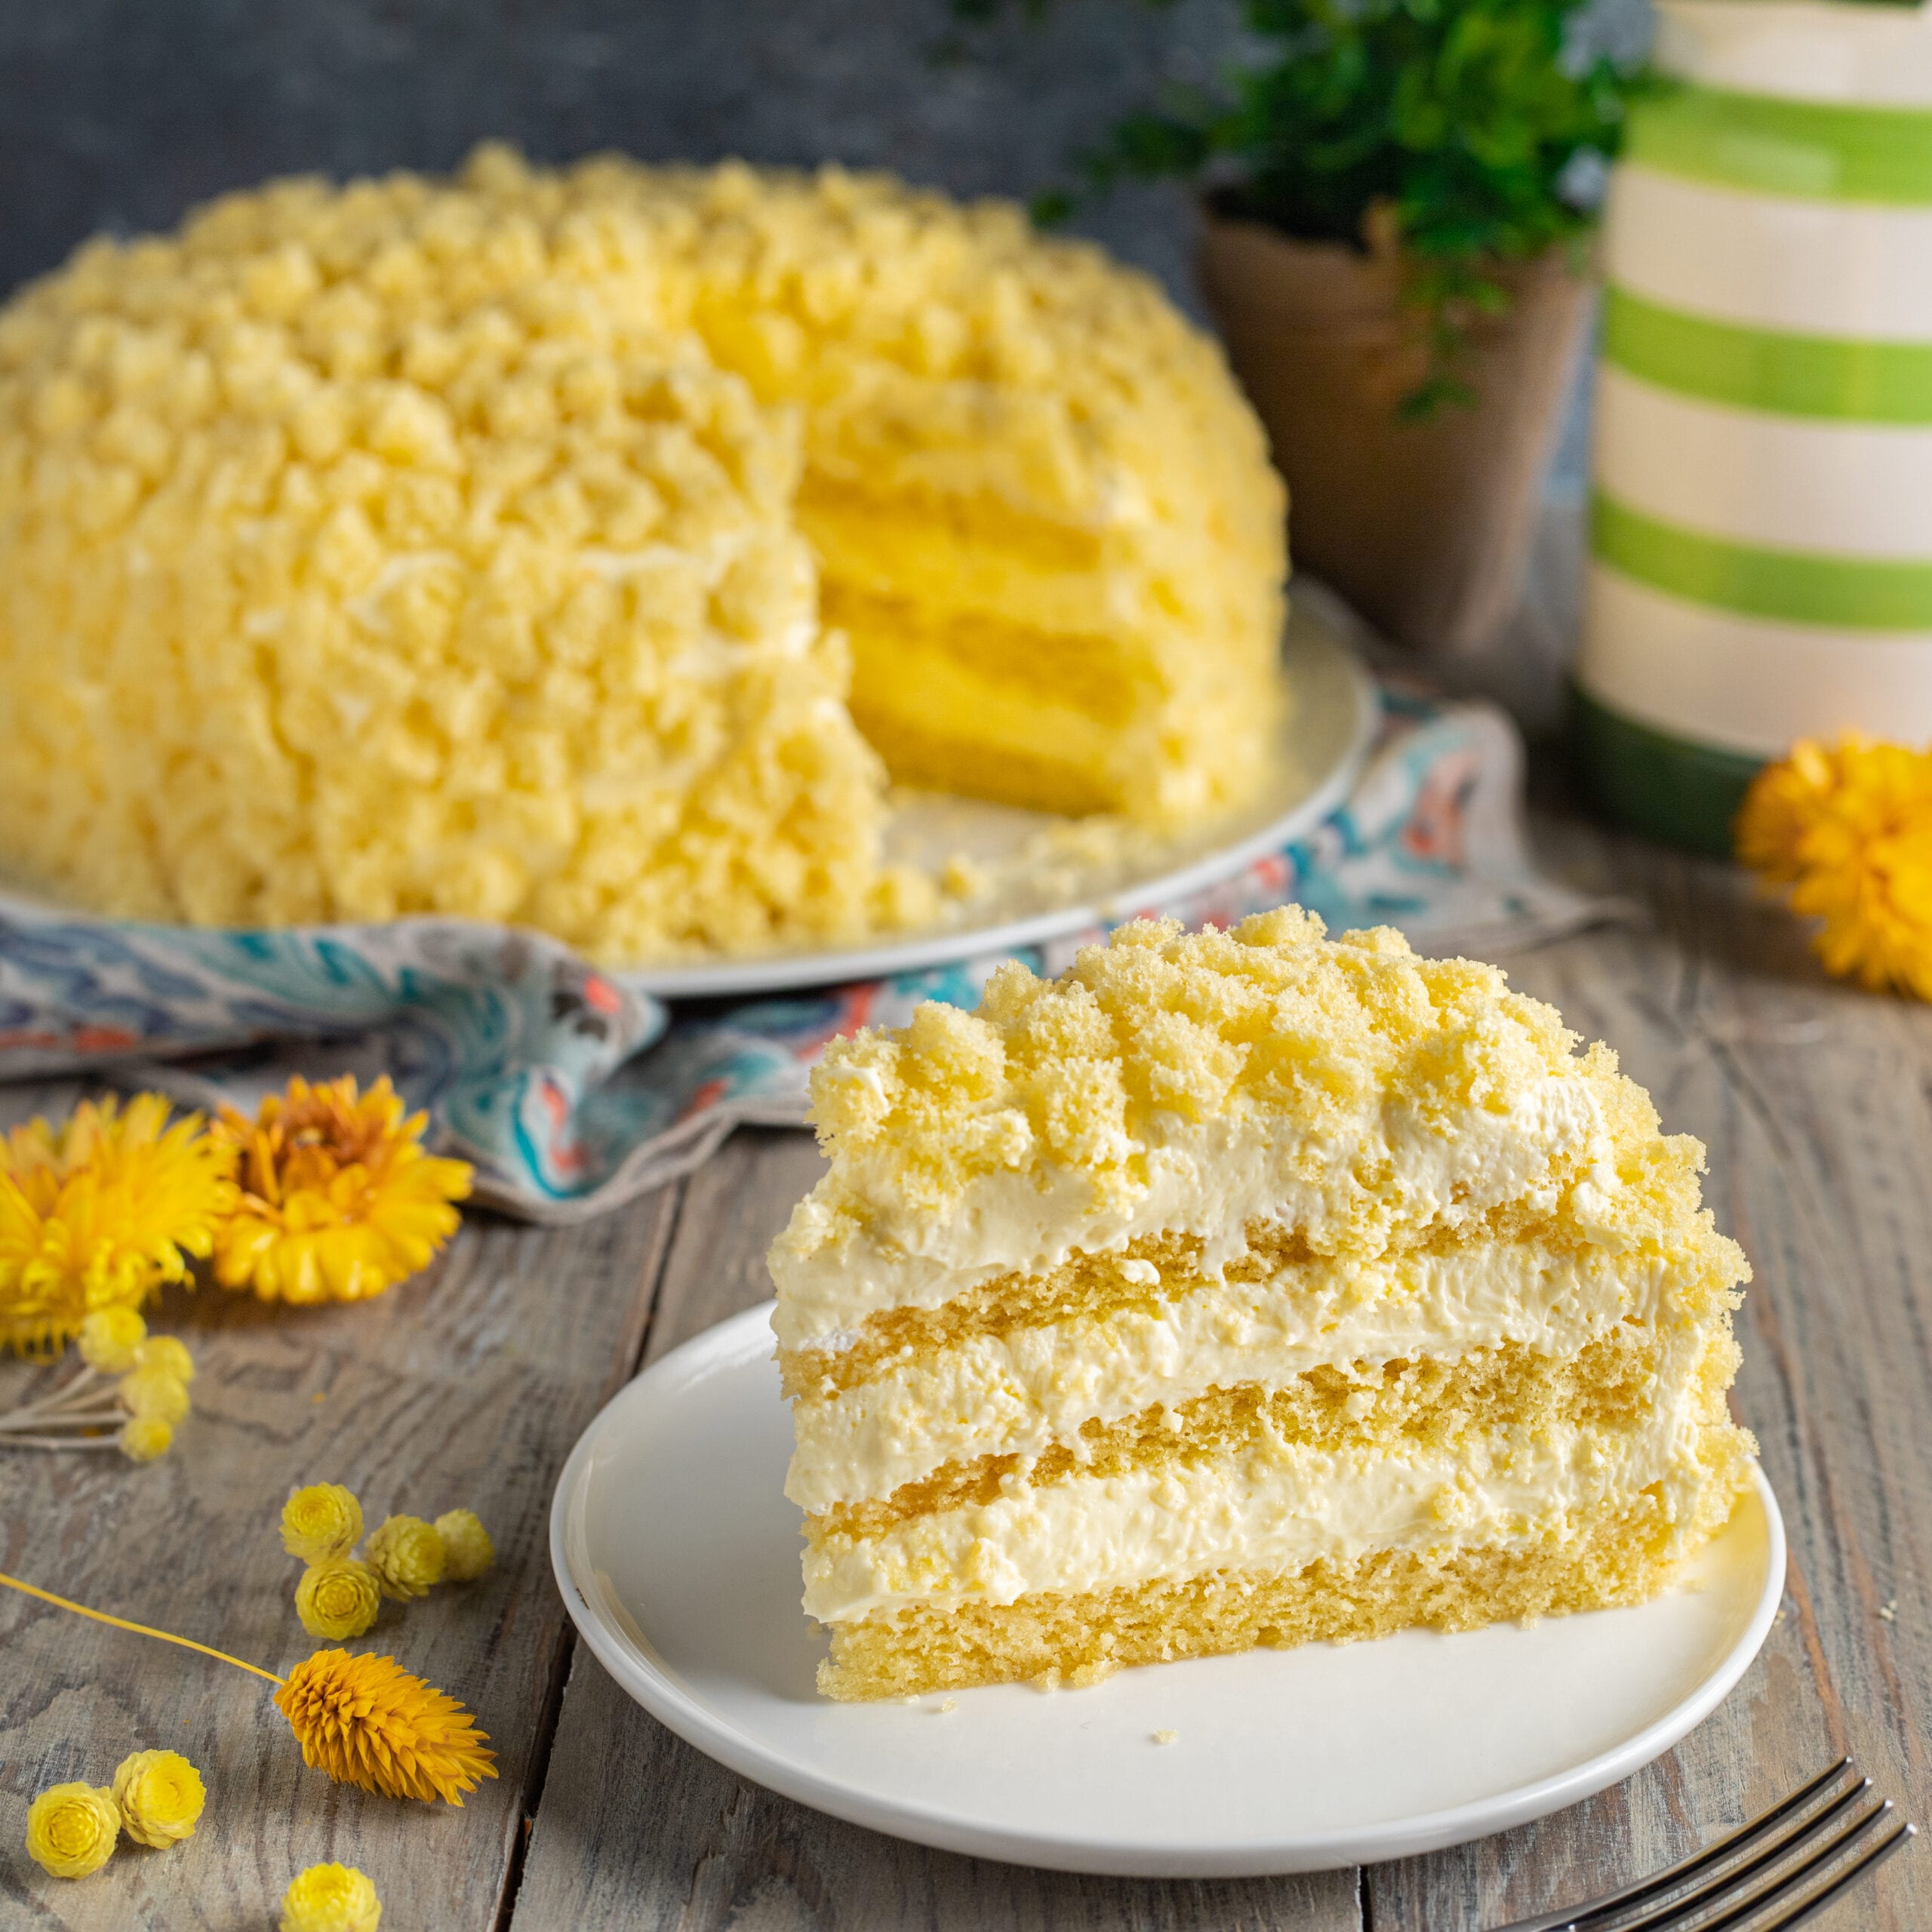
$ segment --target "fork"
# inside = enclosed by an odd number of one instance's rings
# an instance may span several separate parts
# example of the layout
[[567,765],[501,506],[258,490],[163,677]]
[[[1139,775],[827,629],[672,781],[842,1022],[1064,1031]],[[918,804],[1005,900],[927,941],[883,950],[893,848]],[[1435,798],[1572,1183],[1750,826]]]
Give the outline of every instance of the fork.
[[1758,1817],[1665,1871],[1583,1904],[1497,1928],[1497,1932],[1778,1932],[1810,1920],[1900,1848],[1915,1832],[1845,1757]]

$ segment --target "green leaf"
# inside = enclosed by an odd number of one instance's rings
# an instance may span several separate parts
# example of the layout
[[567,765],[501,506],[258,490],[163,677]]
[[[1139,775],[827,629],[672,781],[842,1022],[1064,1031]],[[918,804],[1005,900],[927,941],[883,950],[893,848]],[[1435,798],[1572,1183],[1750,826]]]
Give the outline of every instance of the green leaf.
[[[1392,202],[1411,273],[1411,295],[1432,346],[1428,377],[1402,406],[1404,415],[1427,414],[1472,399],[1467,383],[1456,373],[1471,318],[1500,313],[1508,298],[1492,269],[1580,235],[1594,217],[1565,198],[1561,185],[1579,154],[1615,156],[1630,101],[1663,85],[1647,69],[1623,70],[1604,59],[1568,60],[1577,17],[1589,0],[1239,0],[1251,55],[1214,90],[1170,95],[1157,107],[1122,118],[1078,163],[1086,192],[1104,192],[1124,178],[1211,179],[1228,206],[1302,238],[1360,242],[1364,218],[1375,203]],[[1060,189],[1036,198],[1035,220],[1064,220],[1075,198]],[[952,0],[956,16],[984,17],[1001,11],[1001,0]],[[1020,0],[1027,11],[1038,11],[1044,0]]]

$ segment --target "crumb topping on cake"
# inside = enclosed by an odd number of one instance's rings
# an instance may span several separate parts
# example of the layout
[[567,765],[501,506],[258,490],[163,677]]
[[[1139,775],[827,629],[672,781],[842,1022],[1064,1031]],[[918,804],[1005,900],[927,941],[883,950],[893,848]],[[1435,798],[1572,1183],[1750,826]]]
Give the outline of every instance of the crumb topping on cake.
[[[957,881],[884,861],[888,760],[946,716],[961,725],[925,774],[1052,810],[1106,811],[1171,827],[1225,807],[1259,779],[1278,703],[1282,500],[1260,432],[1211,343],[1143,278],[1082,245],[1038,238],[1012,207],[963,207],[880,177],[647,168],[611,158],[551,171],[486,146],[455,180],[286,180],[212,202],[169,235],[93,242],[0,312],[0,865],[45,889],[118,915],[251,925],[445,912],[539,927],[611,963],[843,940],[937,917]],[[1050,734],[1078,750],[1057,764],[1036,741],[1041,675],[1059,678]],[[973,688],[936,706],[914,636]]]
[[1419,959],[1392,928],[1351,931],[1329,943],[1318,917],[1291,906],[1248,918],[1232,931],[1184,934],[1176,921],[1137,921],[1083,952],[1061,980],[1044,983],[1017,962],[998,969],[976,1013],[928,1004],[901,1033],[868,1031],[831,1047],[812,1081],[814,1117],[845,1205],[861,1214],[872,1195],[940,1213],[977,1177],[997,1171],[1077,1170],[1101,1196],[1128,1194],[1145,1184],[1146,1157],[1161,1122],[1277,1116],[1312,1135],[1335,1135],[1395,1096],[1423,1121],[1445,1125],[1469,1109],[1501,1115],[1555,1075],[1576,1072],[1575,1041],[1551,1008],[1510,992],[1499,970],[1475,961]]
[[817,622],[813,555],[792,520],[801,426],[665,325],[648,224],[553,183],[547,198],[493,193],[486,162],[465,187],[399,175],[344,189],[303,179],[215,202],[171,237],[93,243],[0,313],[0,855],[42,882],[124,915],[269,924],[437,911],[536,924],[606,958],[827,937],[863,928],[878,907],[884,775],[844,710],[848,659]]

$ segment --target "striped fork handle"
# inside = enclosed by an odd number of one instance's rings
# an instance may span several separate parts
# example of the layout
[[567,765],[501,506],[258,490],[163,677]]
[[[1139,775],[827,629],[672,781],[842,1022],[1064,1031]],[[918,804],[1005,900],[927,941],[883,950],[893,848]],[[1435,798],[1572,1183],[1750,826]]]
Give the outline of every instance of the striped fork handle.
[[1749,774],[1797,737],[1859,732],[1920,743],[1932,739],[1932,8],[1777,0],[1664,0],[1657,58],[1675,85],[1633,112],[1624,157],[1614,174],[1604,246],[1607,288],[1597,395],[1592,568],[1584,646],[1577,672],[1581,752],[1604,802],[1651,832],[1717,849]]

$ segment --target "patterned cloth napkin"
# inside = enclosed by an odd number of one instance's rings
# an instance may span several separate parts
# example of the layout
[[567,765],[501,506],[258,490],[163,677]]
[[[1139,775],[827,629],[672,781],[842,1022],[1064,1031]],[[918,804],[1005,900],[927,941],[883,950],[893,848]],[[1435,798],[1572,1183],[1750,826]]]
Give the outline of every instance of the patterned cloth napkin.
[[[441,918],[279,931],[214,931],[103,920],[0,898],[0,1080],[83,1074],[118,1085],[158,1085],[189,1105],[254,1106],[289,1075],[389,1075],[411,1105],[429,1109],[439,1146],[476,1164],[478,1198],[535,1222],[568,1223],[608,1209],[696,1168],[740,1124],[802,1124],[809,1070],[829,1040],[866,1024],[901,1024],[924,998],[971,1005],[1004,953],[863,983],[739,1002],[662,1002],[540,935]],[[1425,951],[1477,952],[1537,943],[1574,930],[1614,911],[1539,876],[1528,859],[1520,811],[1521,746],[1503,713],[1384,678],[1379,734],[1350,798],[1318,830],[1216,888],[1150,911],[1219,925],[1292,899],[1321,914],[1331,929],[1394,924]],[[1017,954],[1038,972],[1057,974],[1098,928]]]

